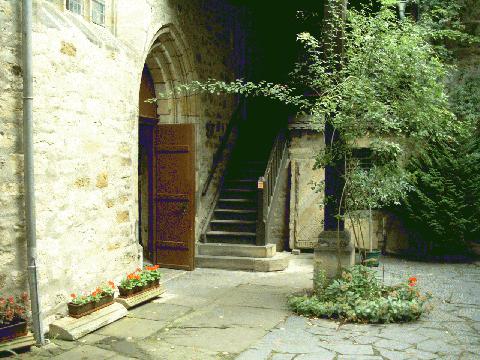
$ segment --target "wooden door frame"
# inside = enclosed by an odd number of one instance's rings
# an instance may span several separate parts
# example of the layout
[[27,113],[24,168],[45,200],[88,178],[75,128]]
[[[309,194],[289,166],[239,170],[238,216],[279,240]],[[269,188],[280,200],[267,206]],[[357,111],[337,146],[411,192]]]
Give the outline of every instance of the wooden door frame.
[[[154,218],[153,214],[154,210],[153,205],[154,183],[153,164],[154,160],[153,139],[153,135],[154,129],[158,122],[158,119],[141,116],[139,116],[139,130],[141,125],[151,128],[151,136],[150,143],[145,143],[147,154],[148,187],[148,239],[147,246],[148,260],[154,262]],[[138,203],[139,213],[139,231],[141,231],[141,209],[140,211],[141,200],[139,195]],[[139,133],[139,137],[138,141],[140,146],[142,140]],[[138,165],[138,169],[140,172],[140,162]]]

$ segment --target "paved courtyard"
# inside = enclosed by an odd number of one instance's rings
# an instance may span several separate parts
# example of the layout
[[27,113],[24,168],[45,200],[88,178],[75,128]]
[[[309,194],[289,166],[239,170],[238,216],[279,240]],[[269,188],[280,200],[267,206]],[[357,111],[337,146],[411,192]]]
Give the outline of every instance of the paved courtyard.
[[[411,276],[416,276],[422,291],[432,291],[434,310],[417,322],[408,324],[368,325],[340,324],[329,320],[309,319],[293,315],[286,308],[286,295],[311,286],[312,268],[312,255],[293,256],[288,270],[275,273],[255,273],[202,269],[191,272],[168,271],[167,291],[162,298],[135,309],[125,318],[75,342],[53,340],[45,347],[19,357],[25,359],[169,359],[177,359],[302,360],[313,359],[317,360],[446,359],[480,359],[480,264],[441,264],[414,262],[391,258],[383,259],[385,283],[403,281]],[[383,270],[378,268],[379,277],[383,278]]]

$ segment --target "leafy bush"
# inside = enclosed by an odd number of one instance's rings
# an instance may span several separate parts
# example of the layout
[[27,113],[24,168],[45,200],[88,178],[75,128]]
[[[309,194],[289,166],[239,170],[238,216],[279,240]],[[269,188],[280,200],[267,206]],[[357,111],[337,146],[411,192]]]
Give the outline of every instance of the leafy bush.
[[415,175],[415,187],[404,200],[402,206],[395,211],[402,217],[410,233],[411,246],[419,255],[426,254],[434,255],[449,254],[461,254],[467,250],[469,242],[480,240],[480,225],[478,221],[480,217],[480,141],[476,137],[465,144],[457,145],[443,145],[437,144],[431,147],[420,157],[413,159],[408,166]]
[[292,310],[301,315],[338,319],[349,322],[372,323],[384,323],[412,321],[418,319],[428,308],[428,296],[422,296],[416,288],[416,278],[410,278],[408,282],[392,286],[386,286],[379,283],[373,270],[363,266],[355,266],[343,271],[341,277],[326,284],[323,277],[319,276],[320,283],[314,285],[315,293],[311,296],[294,296],[289,299],[289,305]]

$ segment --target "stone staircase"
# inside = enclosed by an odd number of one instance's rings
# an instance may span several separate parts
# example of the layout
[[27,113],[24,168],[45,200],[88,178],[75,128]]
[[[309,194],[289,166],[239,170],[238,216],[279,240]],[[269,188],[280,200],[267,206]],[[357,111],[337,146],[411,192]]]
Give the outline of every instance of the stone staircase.
[[252,160],[239,160],[233,159],[226,175],[219,197],[207,230],[203,235],[203,243],[199,243],[196,254],[196,266],[236,270],[265,271],[276,271],[285,269],[288,265],[288,259],[286,255],[276,253],[275,245],[271,244],[256,246],[257,210],[257,185],[258,179],[265,171],[266,161]]
[[257,182],[265,167],[265,162],[249,160],[239,161],[233,160],[231,165],[227,173],[215,208],[214,213],[209,225],[209,229],[205,234],[204,238],[206,243],[228,243],[235,244],[256,245],[257,199]]

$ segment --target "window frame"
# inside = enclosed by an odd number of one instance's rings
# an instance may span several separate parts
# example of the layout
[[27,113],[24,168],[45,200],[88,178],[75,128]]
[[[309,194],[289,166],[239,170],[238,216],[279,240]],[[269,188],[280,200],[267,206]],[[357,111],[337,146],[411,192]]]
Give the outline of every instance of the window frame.
[[[66,0],[66,9],[71,12],[78,15],[83,16],[84,16],[85,6],[84,1],[82,0]],[[80,12],[78,12],[75,10],[77,7],[78,6],[80,10]]]
[[[104,0],[90,0],[91,16],[91,20],[94,24],[105,27],[106,25],[106,1]],[[103,6],[102,7],[103,12],[99,12],[99,16],[101,16],[101,18],[102,22],[97,22],[94,13],[96,13],[95,9],[95,5]]]

